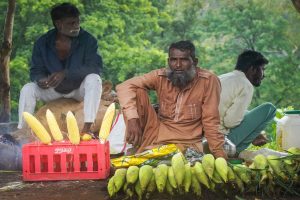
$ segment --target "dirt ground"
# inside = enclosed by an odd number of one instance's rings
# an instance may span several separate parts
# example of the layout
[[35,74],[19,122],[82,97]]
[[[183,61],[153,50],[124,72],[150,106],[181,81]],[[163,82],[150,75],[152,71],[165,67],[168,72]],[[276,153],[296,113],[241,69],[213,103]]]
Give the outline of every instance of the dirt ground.
[[[108,195],[106,191],[107,180],[94,180],[80,181],[61,181],[39,182],[22,182],[22,172],[16,172],[0,171],[0,200],[12,200],[16,199],[25,200],[79,200],[108,200]],[[204,192],[201,199],[210,199],[215,200],[219,199],[254,200],[264,199],[292,200],[300,200],[300,197],[291,196],[277,197],[263,197],[256,195],[250,195],[244,196],[233,194],[226,196],[222,194]],[[173,197],[165,195],[156,194],[150,199],[157,200],[164,200],[168,199],[177,200],[187,199],[189,200],[197,198],[193,196],[181,196]],[[117,200],[125,199],[125,196],[118,196]]]

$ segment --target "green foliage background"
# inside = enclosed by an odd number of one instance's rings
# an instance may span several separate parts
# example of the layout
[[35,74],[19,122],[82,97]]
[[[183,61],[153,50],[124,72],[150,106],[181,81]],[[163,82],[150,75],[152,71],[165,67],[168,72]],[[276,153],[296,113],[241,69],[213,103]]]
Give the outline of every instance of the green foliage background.
[[[197,49],[197,55],[200,60],[200,66],[211,70],[218,75],[231,71],[234,67],[237,55],[245,49],[254,49],[262,52],[270,61],[266,71],[266,77],[261,87],[256,88],[254,99],[251,105],[253,107],[268,100],[278,107],[286,107],[292,104],[295,109],[300,109],[300,78],[299,74],[300,68],[300,14],[296,12],[290,0],[157,0],[69,0],[79,7],[81,14],[82,27],[89,31],[97,38],[100,52],[104,60],[105,68],[103,79],[112,81],[115,85],[127,79],[166,65],[167,49],[170,43],[178,40],[187,39],[193,41]],[[33,44],[38,37],[52,27],[49,11],[54,4],[64,1],[58,0],[17,0],[17,4],[14,27],[13,44],[13,49],[10,66],[11,73],[12,121],[17,121],[17,111],[19,92],[23,85],[29,81],[29,66]],[[0,27],[3,27],[7,8],[7,1],[0,1]]]

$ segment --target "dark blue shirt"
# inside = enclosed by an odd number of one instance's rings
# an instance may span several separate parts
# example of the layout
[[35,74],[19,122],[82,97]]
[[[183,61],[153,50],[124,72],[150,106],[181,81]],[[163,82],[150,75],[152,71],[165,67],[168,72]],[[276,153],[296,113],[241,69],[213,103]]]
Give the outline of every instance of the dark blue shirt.
[[58,92],[63,93],[68,93],[75,89],[79,88],[80,84],[87,75],[92,73],[99,74],[99,76],[102,71],[102,60],[101,56],[97,53],[98,48],[97,41],[91,34],[81,28],[80,32],[78,36],[72,38],[71,47],[69,55],[66,59],[62,62],[57,55],[55,44],[56,35],[57,31],[54,29],[49,31],[43,35],[35,42],[33,50],[30,71],[30,77],[31,81],[37,81],[42,78],[46,77],[55,72],[65,70],[65,79],[54,89]]

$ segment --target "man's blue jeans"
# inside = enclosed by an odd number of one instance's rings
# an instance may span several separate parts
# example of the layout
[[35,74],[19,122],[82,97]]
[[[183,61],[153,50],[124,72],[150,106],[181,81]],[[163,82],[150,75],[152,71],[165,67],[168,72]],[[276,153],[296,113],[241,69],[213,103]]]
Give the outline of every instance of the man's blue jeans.
[[276,112],[276,108],[273,104],[269,103],[265,103],[251,110],[246,113],[242,122],[236,127],[231,129],[229,133],[228,134],[228,139],[229,139],[236,145],[236,149],[238,153],[242,151],[248,147],[252,142],[260,133],[263,129],[264,130],[267,125],[270,121],[272,121],[275,116]]

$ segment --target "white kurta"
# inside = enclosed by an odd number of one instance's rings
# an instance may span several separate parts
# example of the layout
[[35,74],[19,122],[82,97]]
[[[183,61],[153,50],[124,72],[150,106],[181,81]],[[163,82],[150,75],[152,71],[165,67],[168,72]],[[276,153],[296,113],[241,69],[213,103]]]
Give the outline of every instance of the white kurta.
[[219,107],[220,117],[220,132],[227,134],[231,128],[233,128],[239,125],[243,119],[246,111],[251,102],[253,96],[254,88],[253,86],[242,71],[235,70],[233,71],[219,76],[221,84],[222,89],[221,91],[221,95]]

